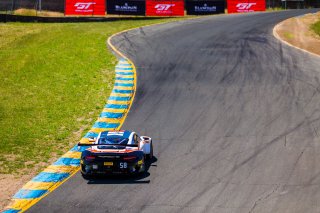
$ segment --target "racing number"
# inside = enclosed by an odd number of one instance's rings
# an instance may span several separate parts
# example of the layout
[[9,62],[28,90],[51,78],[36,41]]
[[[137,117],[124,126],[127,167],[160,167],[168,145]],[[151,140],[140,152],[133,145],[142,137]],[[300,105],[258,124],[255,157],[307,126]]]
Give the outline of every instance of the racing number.
[[120,169],[126,169],[127,167],[127,163],[125,162],[121,162],[120,165]]

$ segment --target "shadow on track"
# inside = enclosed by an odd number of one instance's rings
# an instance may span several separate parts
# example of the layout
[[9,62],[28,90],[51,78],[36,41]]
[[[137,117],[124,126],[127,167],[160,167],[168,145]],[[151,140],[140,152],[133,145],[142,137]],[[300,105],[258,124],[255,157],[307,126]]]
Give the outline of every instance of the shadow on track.
[[148,171],[151,166],[156,167],[157,165],[153,163],[157,162],[157,158],[153,156],[153,158],[152,159],[147,161],[145,167],[146,165],[146,169],[144,173],[133,175],[100,175],[94,176],[88,179],[86,180],[88,180],[87,184],[149,184],[150,182],[150,180],[142,180],[147,177],[151,175],[150,174]]

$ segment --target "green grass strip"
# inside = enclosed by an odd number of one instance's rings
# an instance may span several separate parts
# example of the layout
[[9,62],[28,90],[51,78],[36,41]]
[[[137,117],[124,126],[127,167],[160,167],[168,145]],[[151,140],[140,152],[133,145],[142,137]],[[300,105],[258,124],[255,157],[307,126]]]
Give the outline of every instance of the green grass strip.
[[320,36],[320,20],[318,21],[312,25],[311,24],[311,29],[317,34]]

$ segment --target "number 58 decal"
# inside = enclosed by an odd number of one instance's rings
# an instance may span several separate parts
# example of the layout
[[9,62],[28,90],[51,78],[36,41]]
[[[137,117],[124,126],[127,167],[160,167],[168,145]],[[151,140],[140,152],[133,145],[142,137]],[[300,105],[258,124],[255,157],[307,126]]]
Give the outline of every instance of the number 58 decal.
[[127,167],[127,163],[125,162],[121,162],[120,165],[120,169],[126,169]]

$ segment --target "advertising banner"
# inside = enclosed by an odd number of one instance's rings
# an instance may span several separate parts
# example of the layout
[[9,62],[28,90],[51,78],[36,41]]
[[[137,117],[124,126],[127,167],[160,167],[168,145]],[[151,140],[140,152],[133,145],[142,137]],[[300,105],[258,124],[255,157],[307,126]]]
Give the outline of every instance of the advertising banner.
[[105,0],[66,0],[65,10],[65,14],[68,15],[105,15]]
[[266,1],[264,0],[227,0],[227,3],[228,13],[237,13],[248,12],[265,11],[266,9]]
[[184,0],[170,0],[172,1],[164,0],[147,0],[146,3],[146,15],[149,16],[184,16]]
[[145,15],[145,1],[143,0],[107,0],[107,13],[110,14],[129,15]]
[[193,1],[187,0],[186,3],[187,14],[190,15],[206,15],[213,14],[224,13],[225,11],[225,1],[217,1],[207,0]]

